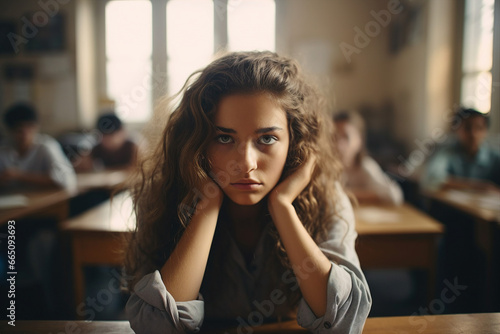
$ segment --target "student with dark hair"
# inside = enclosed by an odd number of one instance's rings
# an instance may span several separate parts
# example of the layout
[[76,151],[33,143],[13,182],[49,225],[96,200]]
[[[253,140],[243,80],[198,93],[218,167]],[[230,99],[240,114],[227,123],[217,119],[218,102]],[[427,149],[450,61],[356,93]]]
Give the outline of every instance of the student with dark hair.
[[96,123],[96,129],[100,136],[100,140],[92,150],[90,156],[83,156],[74,167],[79,171],[83,171],[105,169],[124,169],[134,167],[137,157],[138,146],[133,139],[129,136],[123,126],[122,122],[118,116],[111,112],[100,115]]
[[39,133],[38,115],[31,105],[23,103],[18,103],[8,108],[4,115],[4,122],[9,130],[10,140],[0,148],[0,186],[5,187],[22,187],[31,186],[48,187],[52,186],[70,189],[76,187],[76,177],[71,164],[65,156],[59,144],[51,137]]
[[95,126],[102,136],[101,142],[94,147],[92,151],[92,157],[97,164],[105,168],[127,168],[132,166],[136,163],[137,145],[128,135],[122,124],[120,118],[113,113],[107,113],[100,116]]
[[450,143],[440,148],[430,159],[425,169],[421,183],[423,188],[427,190],[437,190],[441,188],[447,188],[479,190],[495,190],[500,191],[500,151],[484,142],[488,132],[489,122],[489,115],[470,108],[459,108],[453,118],[452,127],[456,136]]

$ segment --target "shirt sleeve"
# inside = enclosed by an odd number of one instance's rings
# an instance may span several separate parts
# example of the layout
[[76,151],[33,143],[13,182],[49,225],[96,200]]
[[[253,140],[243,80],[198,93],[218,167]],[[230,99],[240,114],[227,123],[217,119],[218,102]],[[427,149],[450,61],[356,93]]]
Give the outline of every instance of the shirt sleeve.
[[368,177],[369,181],[369,186],[384,202],[389,203],[394,205],[398,205],[402,204],[404,199],[402,191],[399,185],[385,174],[376,161],[369,157],[365,157],[363,160],[362,167]]
[[198,332],[200,330],[204,317],[204,302],[200,293],[196,300],[183,302],[176,302],[170,293],[166,290],[158,270],[154,272],[146,275],[135,285],[134,291],[130,297],[126,305],[126,313],[132,329],[138,334],[162,334]]
[[422,189],[431,191],[438,190],[441,186],[447,179],[449,175],[448,168],[450,157],[447,149],[443,148],[435,153],[430,159],[427,163],[424,169],[422,177],[420,183]]
[[63,152],[59,144],[53,139],[46,139],[43,144],[43,148],[45,152],[48,165],[48,172],[51,179],[55,182],[61,187],[70,190],[76,189],[76,175],[74,170],[70,162],[66,157]]
[[318,244],[322,252],[328,257],[332,264],[328,279],[327,296],[327,306],[326,313],[321,317],[317,318],[303,297],[299,303],[297,318],[299,325],[315,333],[361,333],[371,308],[372,301],[368,285],[360,266],[358,257],[355,250],[355,242],[357,235],[354,216],[350,202],[344,192],[339,189],[339,208],[336,215],[341,218],[335,221],[326,239]]

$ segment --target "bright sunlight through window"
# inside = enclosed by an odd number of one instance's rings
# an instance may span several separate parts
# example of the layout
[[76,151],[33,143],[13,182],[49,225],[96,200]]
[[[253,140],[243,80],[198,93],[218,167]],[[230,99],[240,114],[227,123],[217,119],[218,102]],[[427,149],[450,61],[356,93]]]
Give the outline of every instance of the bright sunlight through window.
[[113,0],[106,5],[105,15],[106,29],[105,33],[106,47],[106,59],[107,93],[111,99],[115,100],[117,113],[125,122],[141,122],[146,121],[151,117],[152,103],[152,89],[151,85],[152,77],[151,61],[152,51],[152,11],[150,2],[141,0],[133,1],[127,1]]
[[491,108],[492,69],[493,45],[494,0],[467,0],[465,10],[464,35],[462,72],[463,72],[461,92],[461,102],[464,106],[476,108],[478,110],[485,113],[489,112]]
[[267,50],[275,51],[275,0],[229,0],[227,5],[228,27],[228,42],[229,50],[234,51]]
[[214,9],[212,0],[169,0],[167,3],[167,62],[168,90],[169,94],[174,94],[178,92],[184,84],[189,75],[195,71],[204,67],[210,62],[213,54],[214,46]]

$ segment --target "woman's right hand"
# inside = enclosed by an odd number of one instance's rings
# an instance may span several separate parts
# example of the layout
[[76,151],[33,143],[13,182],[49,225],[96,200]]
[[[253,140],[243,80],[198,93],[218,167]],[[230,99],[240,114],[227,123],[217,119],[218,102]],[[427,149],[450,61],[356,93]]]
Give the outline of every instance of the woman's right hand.
[[215,210],[219,210],[223,202],[224,194],[222,190],[216,182],[209,177],[202,185],[199,191],[200,195],[200,199],[197,204],[196,208],[196,212],[215,209]]

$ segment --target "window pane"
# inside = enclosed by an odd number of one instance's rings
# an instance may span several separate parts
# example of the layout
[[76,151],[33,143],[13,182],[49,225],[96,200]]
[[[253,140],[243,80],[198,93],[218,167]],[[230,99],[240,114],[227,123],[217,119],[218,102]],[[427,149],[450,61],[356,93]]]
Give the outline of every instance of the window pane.
[[227,12],[228,14],[228,42],[229,50],[235,51],[244,50],[266,50],[275,51],[275,0],[229,0]]
[[151,57],[152,51],[152,18],[151,3],[148,1],[115,1],[109,2],[106,6],[106,54],[108,59],[122,59],[126,58],[135,59],[142,59]]
[[152,112],[151,68],[152,44],[152,15],[151,2],[142,0],[132,1],[125,1],[113,0],[106,5],[105,17],[106,27],[106,57],[107,95],[116,102],[116,113],[126,122],[142,122],[148,120]]
[[464,72],[472,72],[477,71],[490,70],[492,66],[493,46],[493,33],[494,11],[494,0],[466,0],[464,29],[463,66]]
[[482,73],[477,73],[465,75],[462,80],[461,95],[461,104],[467,107],[474,108],[485,113],[489,112],[491,108],[491,97],[492,77],[490,72],[480,72]]
[[197,70],[202,68],[209,63],[213,54],[214,44],[214,9],[212,0],[168,0],[167,5],[167,53],[168,61],[167,65],[168,81],[168,90],[169,94],[173,94],[179,91],[190,74]]
[[116,112],[120,118],[128,122],[143,122],[148,120],[151,115],[152,105],[152,90],[151,83],[152,79],[151,68],[151,60],[131,62],[126,60],[115,60],[107,62],[107,89],[109,97],[115,100]]

